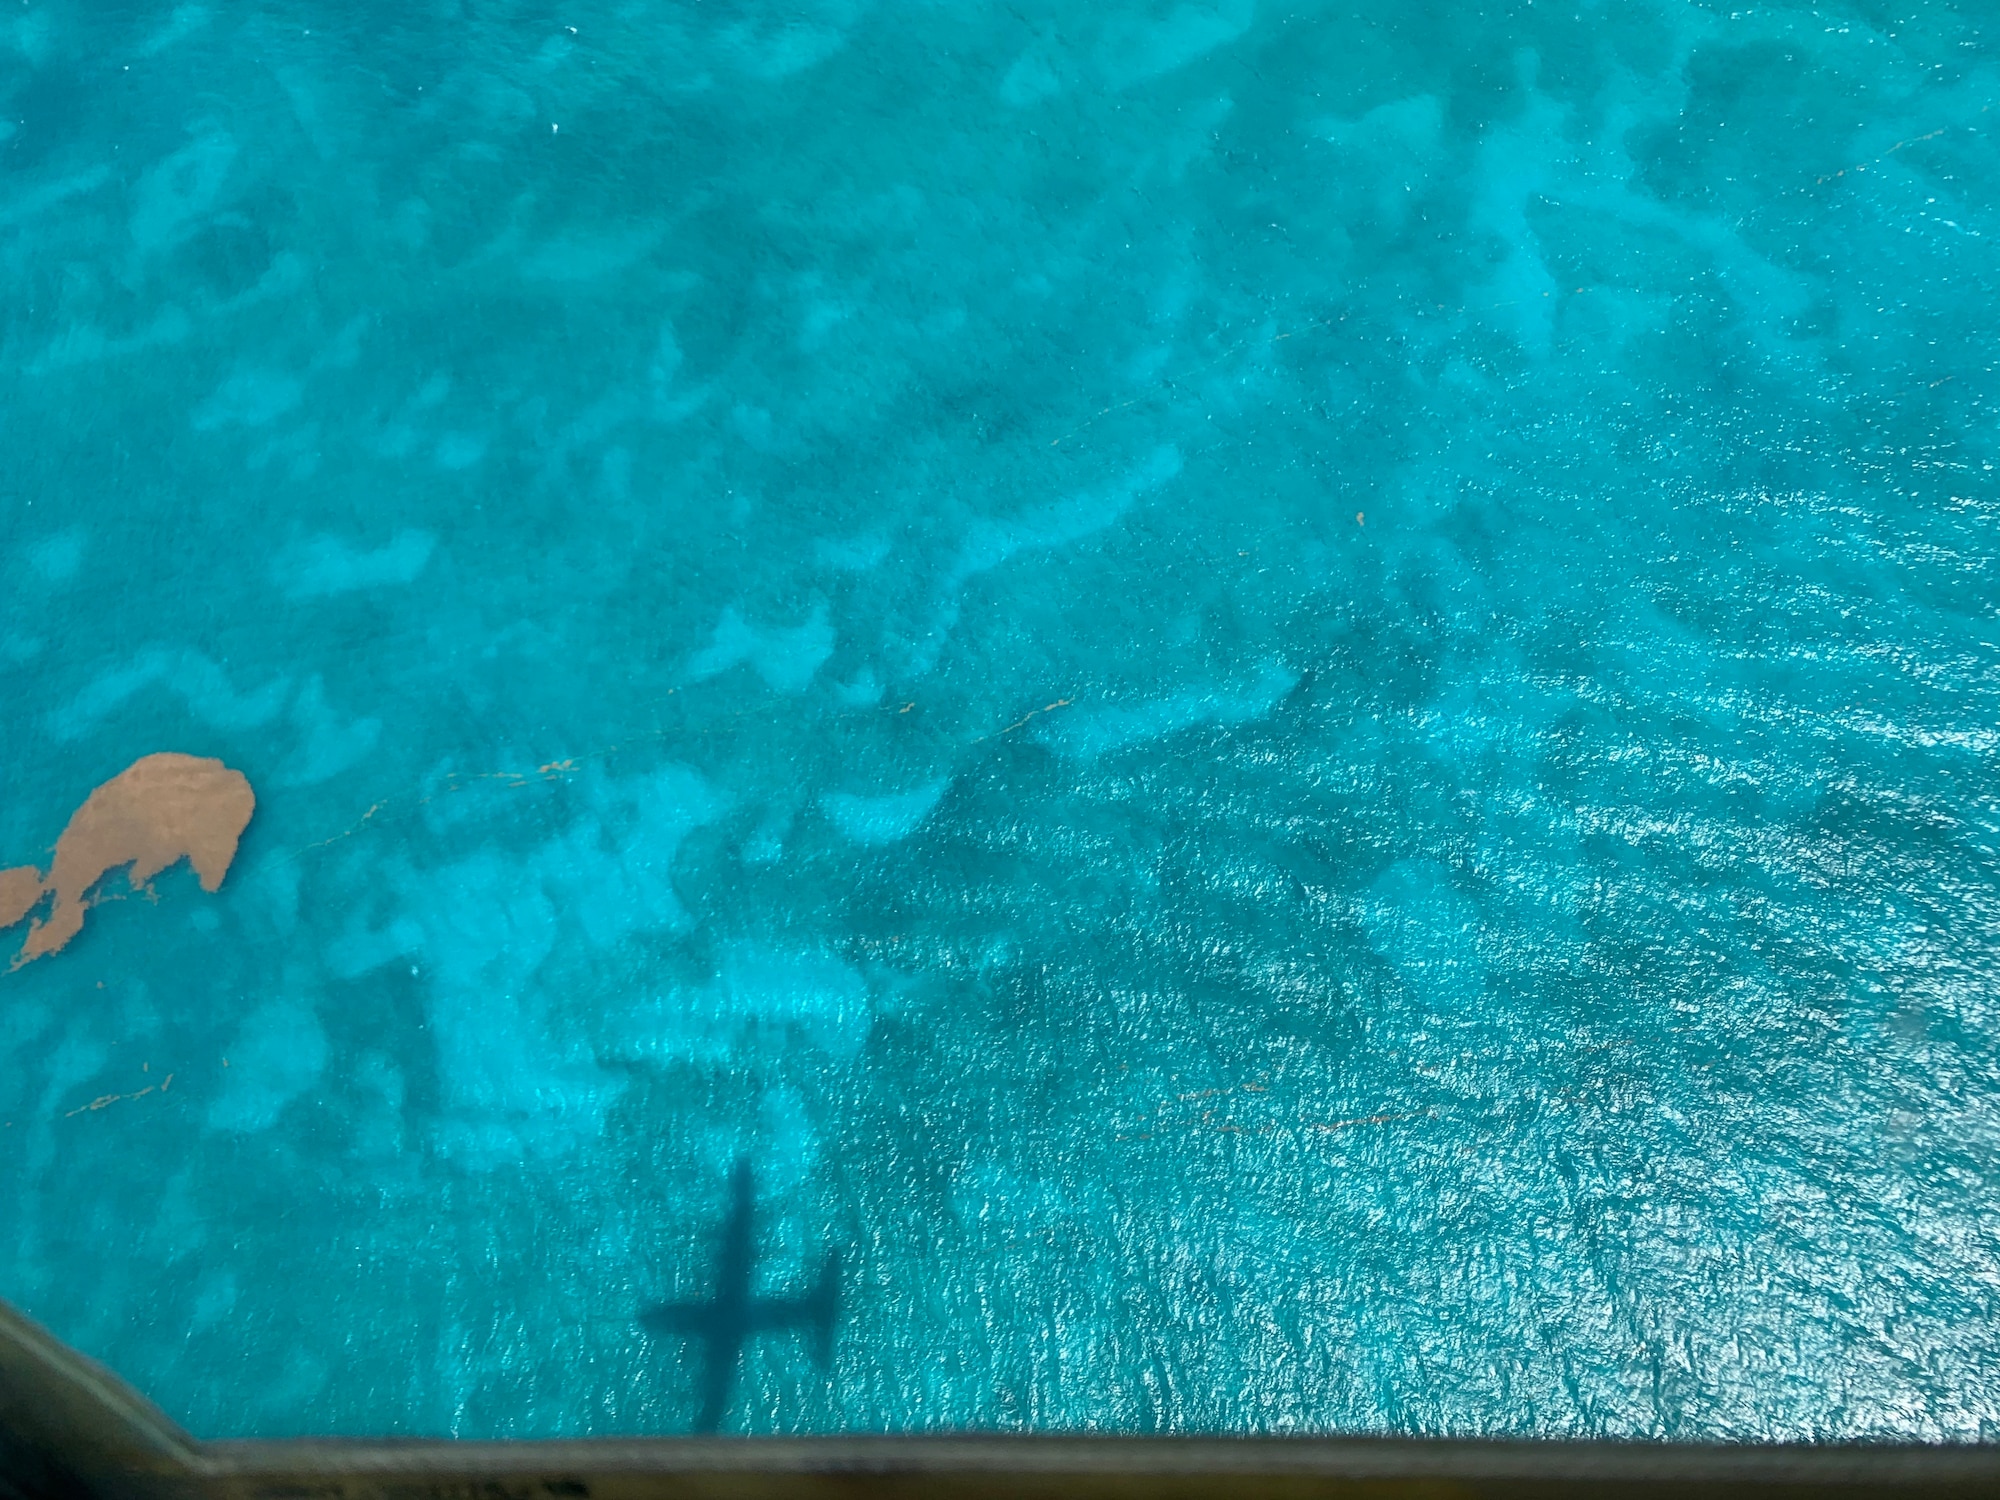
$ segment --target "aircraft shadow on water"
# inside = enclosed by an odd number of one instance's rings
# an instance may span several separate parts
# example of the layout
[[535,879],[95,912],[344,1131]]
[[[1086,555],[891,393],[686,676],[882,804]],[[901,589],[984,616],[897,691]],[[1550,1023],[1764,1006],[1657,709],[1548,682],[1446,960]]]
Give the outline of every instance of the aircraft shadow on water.
[[744,1348],[754,1334],[796,1331],[809,1335],[814,1356],[822,1368],[829,1366],[838,1307],[839,1261],[838,1251],[827,1251],[816,1282],[802,1295],[786,1297],[753,1296],[754,1245],[754,1189],[750,1161],[739,1158],[732,1173],[730,1210],[722,1232],[715,1293],[709,1300],[662,1304],[640,1313],[639,1322],[651,1332],[699,1340],[703,1343],[702,1400],[695,1431],[714,1432],[722,1421]]

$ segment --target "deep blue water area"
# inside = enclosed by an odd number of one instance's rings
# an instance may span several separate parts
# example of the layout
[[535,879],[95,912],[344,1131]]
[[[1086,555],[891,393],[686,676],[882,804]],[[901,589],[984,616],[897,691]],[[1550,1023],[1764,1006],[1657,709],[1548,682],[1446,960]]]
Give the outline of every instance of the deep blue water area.
[[[214,895],[182,865],[143,899],[105,900],[67,949],[0,975],[0,1294],[121,1372],[197,1433],[581,1434],[1018,1428],[1784,1437],[2000,1438],[2000,429],[2000,14],[1988,0],[1742,5],[1654,0],[970,0],[952,5],[835,0],[3,0],[0,43],[0,866],[41,861],[89,789],[156,750],[219,757],[254,785],[258,811]],[[784,1302],[756,1333],[727,1292]]]

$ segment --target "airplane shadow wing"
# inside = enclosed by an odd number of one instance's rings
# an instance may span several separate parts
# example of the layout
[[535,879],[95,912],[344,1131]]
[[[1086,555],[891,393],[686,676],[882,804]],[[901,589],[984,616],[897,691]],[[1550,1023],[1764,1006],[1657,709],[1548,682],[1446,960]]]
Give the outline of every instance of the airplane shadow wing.
[[715,1321],[713,1304],[691,1302],[656,1305],[639,1313],[638,1321],[651,1331],[662,1334],[704,1338],[713,1334]]
[[740,1326],[730,1327],[718,1316],[712,1303],[676,1303],[657,1306],[641,1313],[638,1321],[650,1331],[699,1340],[702,1347],[701,1408],[693,1430],[710,1433],[720,1427],[746,1330]]
[[756,1331],[804,1331],[809,1334],[815,1360],[823,1368],[830,1366],[833,1337],[838,1318],[840,1257],[837,1251],[828,1251],[823,1261],[818,1279],[809,1291],[798,1297],[758,1299],[751,1304],[749,1321]]

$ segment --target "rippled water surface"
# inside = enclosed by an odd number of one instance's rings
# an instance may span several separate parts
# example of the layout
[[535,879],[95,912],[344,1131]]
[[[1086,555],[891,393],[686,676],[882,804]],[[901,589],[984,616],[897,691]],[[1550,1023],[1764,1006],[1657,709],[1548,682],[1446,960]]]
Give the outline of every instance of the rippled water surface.
[[1829,1437],[2000,1437],[2000,578],[1996,578],[2000,21],[1985,0],[1775,4],[1184,0],[928,5],[847,0],[303,0],[225,5],[9,0],[0,28],[0,865],[40,864],[89,790],[149,752],[218,757],[250,780],[258,809],[218,892],[182,865],[0,981],[0,1291],[206,1435],[397,1432],[470,1436],[999,1428]]

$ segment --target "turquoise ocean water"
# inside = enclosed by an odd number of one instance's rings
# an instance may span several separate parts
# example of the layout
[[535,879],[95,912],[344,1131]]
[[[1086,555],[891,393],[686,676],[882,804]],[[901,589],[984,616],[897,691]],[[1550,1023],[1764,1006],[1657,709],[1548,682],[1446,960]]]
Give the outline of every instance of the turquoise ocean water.
[[[1063,1429],[1962,1438],[2000,1436],[2000,440],[1993,398],[2000,339],[2000,15],[1987,0],[1728,3],[692,0],[163,4],[6,0],[0,28],[0,866],[40,860],[88,790],[153,750],[218,756],[251,779],[259,810],[217,895],[179,868],[148,899],[107,900],[66,951],[0,976],[0,1292],[207,1435]],[[738,1289],[807,1303],[832,1257],[829,1297],[723,1359],[721,1411],[704,1413],[704,1344],[658,1307]]]

